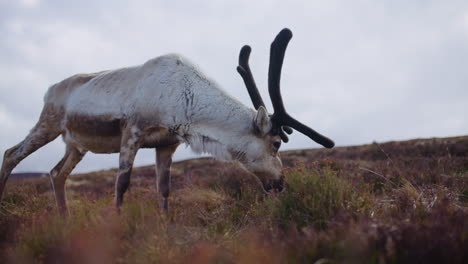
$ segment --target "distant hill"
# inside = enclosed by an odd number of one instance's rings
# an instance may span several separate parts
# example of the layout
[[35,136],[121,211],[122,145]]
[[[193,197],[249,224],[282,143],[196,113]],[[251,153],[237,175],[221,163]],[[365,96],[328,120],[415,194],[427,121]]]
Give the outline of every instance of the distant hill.
[[[409,159],[419,164],[424,164],[429,159],[456,157],[462,158],[468,156],[468,135],[459,137],[420,139],[416,139],[404,141],[394,141],[382,143],[374,143],[358,146],[336,147],[332,149],[319,148],[313,149],[292,150],[281,152],[281,157],[285,168],[291,168],[298,164],[305,164],[324,159],[331,159],[342,162],[376,162],[395,159]],[[171,169],[172,181],[172,188],[178,188],[184,185],[199,184],[232,178],[248,178],[246,172],[236,163],[219,161],[212,158],[198,158],[173,163]],[[90,189],[99,190],[112,190],[116,173],[117,169],[98,171],[73,175],[68,179],[79,184],[72,183],[73,187],[85,191]],[[135,167],[132,172],[132,185],[145,184],[154,185],[155,167],[153,163],[147,166]],[[90,180],[94,181],[92,185],[81,184]]]
[[[307,163],[322,159],[329,158],[337,160],[365,160],[372,161],[385,160],[391,158],[428,158],[447,157],[451,156],[458,157],[464,157],[468,156],[468,136],[458,136],[460,137],[417,139],[402,141],[395,141],[380,143],[375,142],[370,144],[356,146],[336,147],[332,149],[319,148],[315,149],[290,150],[281,152],[281,156],[284,167],[294,167],[296,164]],[[237,164],[224,162],[205,157],[174,162],[172,168],[172,177],[173,184],[178,185],[179,181],[194,181],[193,177],[200,178],[205,178],[208,176],[217,176],[235,174],[242,177],[245,173]],[[151,178],[155,177],[155,172],[154,165],[133,168],[132,178],[138,177]],[[27,172],[25,173],[12,173],[10,178],[15,179],[49,177],[49,173],[39,172]],[[102,175],[115,176],[118,169],[110,169],[95,172],[75,174],[78,176],[72,176],[71,180],[82,177]]]

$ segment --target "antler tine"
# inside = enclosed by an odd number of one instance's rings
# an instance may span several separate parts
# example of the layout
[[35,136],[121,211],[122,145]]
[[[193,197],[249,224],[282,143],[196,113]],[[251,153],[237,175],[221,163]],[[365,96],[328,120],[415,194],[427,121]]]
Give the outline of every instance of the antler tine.
[[291,117],[286,112],[284,117],[282,117],[283,125],[287,125],[293,128],[312,139],[313,140],[323,146],[327,148],[333,148],[335,144],[332,140],[327,137],[322,135],[311,128],[303,124],[292,117]]
[[237,70],[243,79],[255,109],[257,109],[261,106],[266,107],[259,92],[250,69],[249,63],[249,59],[251,51],[251,47],[247,45],[242,47],[239,56],[239,65],[237,68]]
[[292,37],[292,33],[290,29],[284,28],[277,36],[271,45],[270,54],[270,60],[268,80],[268,87],[270,96],[274,109],[274,113],[271,118],[274,127],[280,135],[284,134],[281,128],[287,126],[289,126],[297,130],[323,146],[331,149],[334,145],[333,141],[293,118],[286,112],[282,99],[280,88],[281,73],[285,52],[288,44]]
[[289,42],[292,37],[292,33],[290,29],[285,28],[278,34],[273,42],[272,42],[270,50],[270,60],[268,78],[268,88],[273,107],[274,107],[274,112],[276,116],[281,115],[281,113],[285,113],[285,110],[280,91],[280,86],[281,72],[285,53],[287,46]]

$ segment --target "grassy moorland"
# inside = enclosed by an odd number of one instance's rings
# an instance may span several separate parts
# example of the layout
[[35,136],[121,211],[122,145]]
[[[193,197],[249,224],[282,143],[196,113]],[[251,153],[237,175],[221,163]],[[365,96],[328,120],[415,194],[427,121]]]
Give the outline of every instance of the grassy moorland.
[[234,164],[227,164],[208,159],[193,160],[176,163],[173,167],[173,182],[169,215],[160,214],[155,191],[153,167],[134,168],[131,188],[127,194],[121,216],[116,216],[112,206],[115,170],[72,175],[67,185],[71,217],[63,218],[58,215],[48,179],[10,180],[0,207],[0,263],[432,263],[468,263],[468,136],[463,137],[417,140],[341,148],[291,151],[282,153],[288,190],[280,194],[262,195],[255,184]]

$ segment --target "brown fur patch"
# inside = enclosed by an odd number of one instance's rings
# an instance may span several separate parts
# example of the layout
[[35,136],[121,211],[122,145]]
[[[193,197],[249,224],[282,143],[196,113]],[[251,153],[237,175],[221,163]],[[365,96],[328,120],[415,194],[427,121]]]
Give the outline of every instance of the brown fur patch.
[[90,116],[79,114],[69,114],[66,118],[66,128],[73,133],[88,136],[113,137],[121,135],[121,120],[117,118],[110,116]]
[[144,136],[141,148],[146,148],[163,147],[173,145],[179,143],[179,141],[175,135],[171,134],[168,128],[163,126],[152,126],[145,129],[144,128],[143,134],[143,138]]

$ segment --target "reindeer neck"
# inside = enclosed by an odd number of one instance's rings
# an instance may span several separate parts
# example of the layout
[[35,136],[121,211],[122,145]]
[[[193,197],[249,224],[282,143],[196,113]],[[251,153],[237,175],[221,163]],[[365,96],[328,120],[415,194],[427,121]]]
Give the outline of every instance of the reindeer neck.
[[250,138],[254,136],[252,133],[253,129],[253,122],[255,114],[254,110],[247,107],[235,99],[222,92],[215,98],[210,98],[210,103],[205,105],[203,102],[194,102],[194,105],[202,105],[201,109],[193,112],[188,129],[185,134],[184,139],[189,146],[197,153],[207,153],[213,155],[215,158],[223,160],[231,160],[236,158],[232,154],[242,153],[248,144]]

